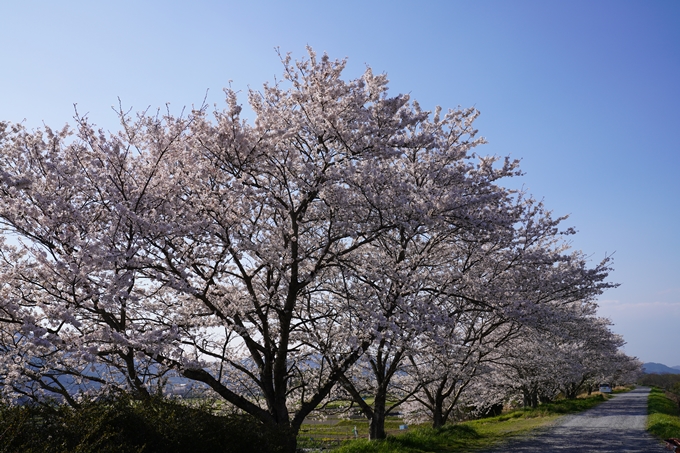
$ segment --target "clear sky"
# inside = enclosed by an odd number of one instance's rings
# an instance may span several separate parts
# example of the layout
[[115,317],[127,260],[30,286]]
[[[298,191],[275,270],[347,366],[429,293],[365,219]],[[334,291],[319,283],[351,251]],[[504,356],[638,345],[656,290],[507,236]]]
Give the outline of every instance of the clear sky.
[[680,366],[680,29],[680,1],[674,1],[382,1],[143,1],[24,1],[0,2],[0,120],[21,121],[33,129],[45,124],[56,127],[72,121],[74,103],[97,124],[114,131],[118,124],[110,107],[119,103],[134,110],[163,107],[169,102],[173,113],[202,102],[207,90],[209,103],[222,102],[222,88],[228,85],[244,91],[280,76],[281,66],[274,47],[303,58],[306,44],[335,58],[349,58],[347,77],[358,76],[367,65],[388,75],[393,93],[407,92],[424,107],[476,106],[482,113],[477,126],[489,142],[477,151],[520,158],[526,174],[513,184],[523,185],[558,215],[570,214],[566,224],[579,230],[572,245],[590,255],[594,263],[613,252],[615,271],[609,279],[622,285],[600,297],[600,314],[614,321],[613,330],[624,335],[627,353],[645,360]]

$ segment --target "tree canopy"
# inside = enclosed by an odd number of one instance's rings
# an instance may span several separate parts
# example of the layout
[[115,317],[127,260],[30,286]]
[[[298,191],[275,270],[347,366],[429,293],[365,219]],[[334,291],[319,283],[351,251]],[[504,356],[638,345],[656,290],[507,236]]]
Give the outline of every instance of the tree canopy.
[[[616,351],[622,343],[595,314],[595,298],[608,287],[609,257],[591,267],[585,254],[570,250],[566,237],[574,232],[526,193],[505,188],[501,181],[520,174],[518,161],[475,153],[484,142],[474,127],[476,109],[424,110],[407,95],[389,95],[387,77],[368,70],[355,80],[342,79],[345,62],[310,53],[301,62],[282,56],[283,79],[247,95],[255,120],[245,120],[235,91],[226,89],[226,108],[209,113],[206,105],[182,115],[119,112],[121,130],[107,134],[79,115],[73,128],[28,131],[20,124],[0,123],[0,293],[1,377],[5,399],[60,397],[76,407],[83,395],[121,391],[145,398],[163,388],[168,376],[177,375],[201,383],[226,401],[268,425],[288,433],[288,448],[294,452],[296,433],[310,412],[331,398],[353,398],[371,421],[371,437],[382,438],[389,403],[419,405],[438,423],[444,423],[464,392],[484,378],[531,398],[613,375],[612,366],[630,360]],[[366,394],[374,396],[373,407],[362,401]]]

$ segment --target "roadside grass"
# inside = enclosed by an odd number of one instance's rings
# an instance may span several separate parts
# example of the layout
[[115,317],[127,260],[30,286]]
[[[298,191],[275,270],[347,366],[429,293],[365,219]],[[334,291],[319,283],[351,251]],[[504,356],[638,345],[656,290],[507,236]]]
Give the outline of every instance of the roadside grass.
[[[405,432],[398,429],[402,422],[397,419],[388,420],[387,426],[388,438],[383,441],[366,441],[368,425],[364,420],[353,420],[343,421],[331,426],[315,425],[305,425],[299,440],[299,446],[308,449],[327,449],[335,447],[333,453],[395,453],[460,452],[479,449],[501,442],[509,437],[519,435],[553,423],[559,416],[586,410],[606,401],[607,397],[601,394],[595,394],[589,397],[572,400],[560,400],[547,404],[542,404],[537,408],[518,409],[498,416],[447,425],[436,430],[426,425],[410,427]],[[356,425],[360,438],[356,440],[345,440],[353,437],[352,430]]]
[[618,386],[613,389],[612,388],[612,393],[615,394],[627,392],[632,390],[637,386],[633,384],[632,385],[622,386]]
[[653,387],[648,398],[648,409],[647,430],[653,435],[662,439],[671,438],[680,438],[680,410],[677,400],[677,395],[673,400],[672,394],[668,394],[662,389]]

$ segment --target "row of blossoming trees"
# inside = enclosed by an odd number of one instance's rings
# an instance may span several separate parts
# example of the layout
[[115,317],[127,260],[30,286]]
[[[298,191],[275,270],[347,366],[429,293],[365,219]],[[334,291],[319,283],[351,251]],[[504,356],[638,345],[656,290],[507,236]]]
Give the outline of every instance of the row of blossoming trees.
[[561,392],[572,397],[580,387],[605,379],[623,379],[638,363],[617,351],[622,342],[595,313],[595,297],[608,287],[609,258],[590,268],[585,255],[569,250],[560,222],[527,194],[505,188],[498,181],[520,174],[517,161],[475,155],[472,150],[485,141],[475,135],[475,109],[424,111],[406,95],[388,96],[386,76],[367,71],[356,80],[342,80],[343,63],[309,52],[309,59],[296,62],[285,56],[283,81],[248,94],[255,121],[243,120],[235,91],[226,90],[226,108],[209,116],[204,107],[178,117],[167,114],[120,115],[121,130],[106,134],[80,116],[74,129],[27,131],[22,125],[0,123],[0,279],[1,379],[5,399],[59,397],[75,406],[79,401],[74,386],[86,393],[125,391],[145,399],[173,373],[206,386],[219,397],[267,424],[288,433],[288,450],[294,451],[301,422],[316,408],[333,398],[352,398],[371,422],[371,438],[384,437],[384,417],[399,406],[440,426],[461,407],[486,407],[520,394],[528,405]]

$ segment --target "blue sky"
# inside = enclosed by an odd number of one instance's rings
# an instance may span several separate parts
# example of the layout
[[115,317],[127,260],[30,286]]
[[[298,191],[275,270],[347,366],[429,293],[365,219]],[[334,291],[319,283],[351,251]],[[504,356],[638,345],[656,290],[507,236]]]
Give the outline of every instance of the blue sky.
[[615,330],[627,339],[626,352],[645,360],[680,366],[680,200],[680,1],[420,1],[289,1],[192,1],[43,2],[27,0],[0,4],[0,120],[21,121],[33,129],[45,123],[55,128],[72,121],[74,103],[97,124],[114,131],[118,123],[110,107],[119,103],[134,110],[163,107],[169,102],[172,112],[202,102],[207,90],[209,103],[222,102],[222,89],[229,84],[243,91],[273,80],[282,70],[274,47],[303,58],[306,44],[335,58],[349,58],[347,77],[358,76],[368,64],[377,72],[387,72],[392,92],[407,92],[424,107],[476,106],[482,114],[476,125],[489,142],[477,151],[520,158],[525,175],[512,183],[525,187],[558,215],[570,214],[566,224],[578,229],[572,246],[589,254],[594,262],[613,252],[615,270],[610,279],[622,285],[600,297],[600,314],[612,318]]

